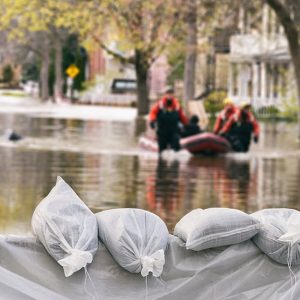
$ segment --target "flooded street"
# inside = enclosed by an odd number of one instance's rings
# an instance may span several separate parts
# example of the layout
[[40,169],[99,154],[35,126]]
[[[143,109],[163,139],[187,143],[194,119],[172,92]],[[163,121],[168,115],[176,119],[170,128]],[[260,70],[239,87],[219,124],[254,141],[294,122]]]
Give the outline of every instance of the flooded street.
[[300,209],[300,153],[296,138],[297,134],[296,125],[291,123],[261,123],[262,135],[258,145],[253,145],[249,154],[231,154],[219,157],[194,157],[183,151],[177,155],[166,155],[160,161],[156,154],[143,151],[138,148],[138,135],[144,131],[144,122],[135,122],[134,110],[123,110],[130,117],[116,118],[108,118],[107,114],[113,115],[117,110],[122,112],[121,108],[103,108],[103,117],[82,120],[76,115],[65,116],[58,111],[52,114],[19,112],[1,110],[0,117],[2,134],[9,128],[13,128],[26,137],[18,143],[8,142],[3,135],[0,141],[1,166],[0,171],[0,233],[26,234],[30,232],[30,223],[33,210],[42,198],[46,196],[55,183],[56,176],[60,175],[70,184],[84,202],[95,212],[110,208],[125,207],[136,207],[153,211],[166,221],[170,231],[181,217],[194,208],[221,207],[237,208],[247,212],[253,212],[259,209],[270,207],[286,207]]

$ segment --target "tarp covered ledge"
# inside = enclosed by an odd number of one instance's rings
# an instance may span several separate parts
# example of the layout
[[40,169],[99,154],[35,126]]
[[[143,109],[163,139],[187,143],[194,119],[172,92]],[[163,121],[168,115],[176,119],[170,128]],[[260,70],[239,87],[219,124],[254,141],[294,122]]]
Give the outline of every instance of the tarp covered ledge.
[[[146,279],[138,274],[131,274],[118,266],[104,246],[100,245],[93,262],[88,268],[88,275],[82,270],[68,278],[64,276],[62,269],[48,254],[40,243],[33,238],[0,235],[0,299],[57,299],[147,299],[157,299],[222,299],[233,300],[256,299],[300,299],[300,285],[291,274],[287,266],[276,263],[265,255],[250,241],[228,247],[218,248],[195,252],[179,246],[176,237],[170,235],[170,245],[166,253],[166,262],[161,278],[154,278],[148,275],[146,290]],[[300,266],[292,266],[293,271],[298,278],[300,274]]]

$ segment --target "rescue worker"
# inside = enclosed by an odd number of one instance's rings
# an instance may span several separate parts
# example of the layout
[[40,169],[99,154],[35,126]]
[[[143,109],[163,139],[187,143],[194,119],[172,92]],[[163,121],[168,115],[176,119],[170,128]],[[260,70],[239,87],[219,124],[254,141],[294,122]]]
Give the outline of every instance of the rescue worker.
[[167,88],[165,94],[151,109],[149,118],[150,122],[150,126],[152,129],[156,129],[157,138],[159,147],[159,153],[160,153],[169,147],[176,151],[180,151],[180,122],[184,125],[188,124],[188,120],[183,111],[180,105],[178,100],[174,96],[174,90],[171,88]]
[[240,105],[240,110],[230,117],[230,118],[225,124],[220,132],[220,134],[225,136],[231,144],[234,151],[241,152],[248,152],[250,144],[252,135],[253,133],[253,140],[256,144],[259,140],[259,126],[257,121],[251,111],[251,106],[250,102],[246,101]]
[[199,117],[196,115],[192,115],[190,119],[188,124],[184,126],[184,128],[181,134],[182,137],[188,137],[194,135],[199,134],[203,132],[198,124],[199,122]]
[[235,106],[233,102],[230,98],[225,98],[223,102],[224,106],[224,108],[219,114],[216,120],[213,131],[215,134],[219,134],[219,133],[222,129],[225,123],[229,120],[231,116],[235,114],[238,110]]

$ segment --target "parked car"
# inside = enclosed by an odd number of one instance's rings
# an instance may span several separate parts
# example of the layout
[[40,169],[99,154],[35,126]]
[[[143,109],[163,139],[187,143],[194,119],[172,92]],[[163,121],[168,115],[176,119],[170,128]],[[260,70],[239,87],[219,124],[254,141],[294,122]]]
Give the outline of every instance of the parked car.
[[137,89],[137,83],[135,79],[124,79],[117,78],[113,80],[111,88],[111,93],[116,94],[124,94],[131,93],[129,94],[136,93]]

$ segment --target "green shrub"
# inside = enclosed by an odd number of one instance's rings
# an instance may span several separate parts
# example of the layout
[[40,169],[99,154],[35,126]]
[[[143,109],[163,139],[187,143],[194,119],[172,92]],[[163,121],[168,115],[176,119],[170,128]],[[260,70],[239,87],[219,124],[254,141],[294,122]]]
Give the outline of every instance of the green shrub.
[[223,101],[226,98],[227,94],[225,91],[214,91],[210,93],[204,101],[204,105],[206,112],[211,114],[214,115],[218,112],[222,110],[224,108]]
[[299,109],[298,102],[296,97],[292,97],[292,98],[283,101],[282,110],[280,113],[280,116],[284,118],[292,121],[296,121],[298,118],[298,113]]
[[259,118],[265,118],[263,117],[270,118],[275,118],[279,116],[280,112],[280,111],[276,106],[272,105],[270,106],[264,106],[259,108],[259,109],[255,111],[256,116]]
[[12,68],[10,65],[5,65],[2,72],[2,78],[4,83],[11,83],[13,79],[14,75]]

